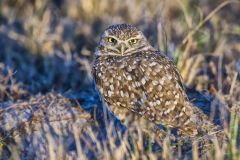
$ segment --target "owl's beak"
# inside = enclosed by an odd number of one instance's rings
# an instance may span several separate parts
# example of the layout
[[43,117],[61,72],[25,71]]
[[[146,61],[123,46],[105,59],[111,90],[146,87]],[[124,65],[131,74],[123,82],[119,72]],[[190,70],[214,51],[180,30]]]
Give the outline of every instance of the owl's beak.
[[128,48],[126,45],[127,44],[122,43],[121,42],[117,48],[121,54],[122,56]]

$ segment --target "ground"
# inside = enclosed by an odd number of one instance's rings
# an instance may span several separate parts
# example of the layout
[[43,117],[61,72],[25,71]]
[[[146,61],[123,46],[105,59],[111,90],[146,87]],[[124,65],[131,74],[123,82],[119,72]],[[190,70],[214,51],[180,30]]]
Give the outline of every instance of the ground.
[[[61,158],[66,159],[74,158],[89,159],[157,159],[162,158],[173,159],[185,157],[189,159],[198,157],[213,159],[219,158],[232,159],[239,159],[240,154],[239,143],[240,139],[239,128],[240,96],[240,18],[240,1],[226,1],[221,0],[207,1],[195,1],[186,0],[162,1],[154,0],[150,1],[104,0],[100,1],[90,0],[86,1],[74,0],[44,0],[40,1],[32,0],[1,0],[0,5],[0,131],[0,159],[9,158],[18,159],[31,158],[43,155],[51,159]],[[185,148],[167,136],[160,140],[152,135],[145,135],[140,126],[129,128],[123,126],[109,113],[105,110],[91,77],[91,68],[94,58],[94,52],[101,33],[106,27],[116,23],[130,23],[142,30],[154,47],[163,50],[176,64],[183,78],[187,91],[188,96],[192,102],[206,113],[216,124],[221,125],[230,140],[222,146],[218,146],[218,141],[212,141],[213,147],[206,155],[192,140]],[[35,146],[42,145],[43,149],[35,153],[26,150],[31,145]],[[55,129],[49,131],[48,125],[67,129],[56,135],[51,132],[58,133]],[[66,125],[64,117],[69,112],[75,117]],[[53,122],[51,118],[55,116],[60,118]],[[175,149],[180,145],[180,149]]]

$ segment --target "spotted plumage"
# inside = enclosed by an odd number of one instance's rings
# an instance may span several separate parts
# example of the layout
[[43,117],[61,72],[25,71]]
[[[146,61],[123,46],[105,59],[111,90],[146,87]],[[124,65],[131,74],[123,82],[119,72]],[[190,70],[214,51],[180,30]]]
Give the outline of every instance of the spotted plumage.
[[109,110],[113,112],[122,122],[133,116],[143,118],[146,120],[155,124],[160,124],[172,128],[177,128],[181,134],[193,136],[208,131],[209,127],[216,128],[200,110],[189,102],[183,87],[181,77],[176,67],[171,60],[160,52],[156,50],[150,45],[141,31],[137,30],[137,28],[126,24],[122,24],[118,25],[114,25],[105,30],[96,51],[97,57],[93,69],[93,73],[97,85],[102,95],[108,106]]

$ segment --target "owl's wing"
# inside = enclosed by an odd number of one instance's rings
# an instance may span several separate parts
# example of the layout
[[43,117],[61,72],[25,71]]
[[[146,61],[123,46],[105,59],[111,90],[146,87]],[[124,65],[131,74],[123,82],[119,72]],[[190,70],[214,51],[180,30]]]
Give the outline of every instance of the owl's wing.
[[129,105],[130,109],[135,112],[147,119],[153,121],[157,123],[166,125],[170,127],[178,127],[186,122],[189,118],[189,117],[193,112],[190,106],[186,105],[187,99],[182,83],[181,77],[173,63],[165,56],[156,52],[142,54],[140,58],[135,56],[137,63],[135,63],[136,66],[132,65],[133,70],[132,68],[131,72],[127,72],[131,78],[135,83],[128,83],[132,90],[131,93],[135,93],[130,97],[131,99],[132,105]]
[[[175,76],[178,83],[182,89],[183,90],[185,91],[185,87],[184,86],[182,77],[179,72],[176,65],[175,66],[172,60],[171,60],[166,56],[161,53],[163,52],[158,51],[160,52],[156,52],[156,53],[161,60],[164,61],[165,61],[165,63],[170,65],[171,67],[172,65],[172,69],[171,71]],[[185,97],[187,98],[186,94]]]

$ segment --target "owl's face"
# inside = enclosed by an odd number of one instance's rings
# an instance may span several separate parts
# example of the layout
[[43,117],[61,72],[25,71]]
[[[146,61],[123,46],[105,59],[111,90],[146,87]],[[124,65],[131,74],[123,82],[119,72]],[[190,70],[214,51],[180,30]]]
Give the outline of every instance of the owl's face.
[[107,28],[102,35],[98,46],[96,50],[95,54],[100,56],[103,55],[109,55],[124,56],[129,55],[135,53],[139,51],[146,50],[150,48],[152,48],[145,37],[141,31],[140,31],[135,27],[128,24],[120,24],[116,25],[113,25]]

